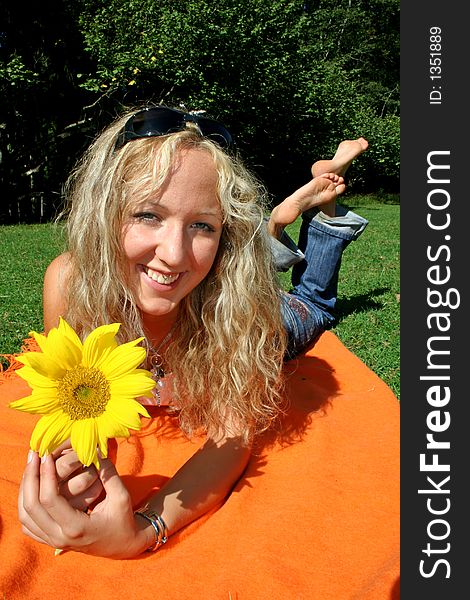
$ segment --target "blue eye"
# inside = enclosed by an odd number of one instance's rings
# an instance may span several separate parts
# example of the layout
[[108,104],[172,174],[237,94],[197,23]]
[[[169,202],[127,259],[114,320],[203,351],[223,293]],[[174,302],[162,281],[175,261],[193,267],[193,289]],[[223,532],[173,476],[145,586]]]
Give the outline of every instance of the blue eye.
[[159,220],[159,217],[153,213],[147,212],[140,212],[142,213],[137,213],[133,215],[136,220],[143,221],[143,222],[148,221]]
[[193,228],[202,230],[203,231],[211,232],[215,232],[215,229],[213,227],[206,223],[202,222],[197,222],[192,225]]

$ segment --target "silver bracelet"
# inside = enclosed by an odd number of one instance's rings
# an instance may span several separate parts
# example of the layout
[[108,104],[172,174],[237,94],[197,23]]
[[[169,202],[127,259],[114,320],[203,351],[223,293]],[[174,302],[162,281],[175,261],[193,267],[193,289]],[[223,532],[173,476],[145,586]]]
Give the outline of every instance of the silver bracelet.
[[156,534],[156,539],[154,544],[147,549],[147,551],[152,552],[157,550],[159,546],[166,543],[168,539],[168,529],[164,521],[161,516],[146,505],[134,512],[135,515],[139,515],[151,524]]

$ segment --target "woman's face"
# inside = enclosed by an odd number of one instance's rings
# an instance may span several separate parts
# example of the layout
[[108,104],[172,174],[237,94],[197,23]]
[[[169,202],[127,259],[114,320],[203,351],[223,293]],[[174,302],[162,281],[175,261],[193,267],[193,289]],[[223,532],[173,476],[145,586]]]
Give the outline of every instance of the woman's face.
[[222,230],[222,213],[217,194],[218,175],[211,156],[199,148],[180,151],[177,167],[170,174],[156,197],[138,204],[123,227],[123,245],[130,272],[131,281],[137,302],[145,320],[176,315],[179,303],[186,296],[204,279],[210,270],[217,252]]

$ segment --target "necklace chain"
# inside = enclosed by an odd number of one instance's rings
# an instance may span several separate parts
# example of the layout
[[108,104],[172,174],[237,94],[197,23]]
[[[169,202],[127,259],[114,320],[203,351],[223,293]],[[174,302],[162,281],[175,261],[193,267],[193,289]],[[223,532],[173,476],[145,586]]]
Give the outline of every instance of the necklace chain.
[[172,336],[174,327],[173,326],[156,348],[154,348],[148,341],[148,347],[150,354],[150,362],[152,378],[155,380],[155,386],[153,393],[157,406],[160,406],[161,400],[161,390],[164,385],[163,379],[165,376],[165,371],[163,367],[164,362],[162,357],[159,353],[162,348],[168,343]]

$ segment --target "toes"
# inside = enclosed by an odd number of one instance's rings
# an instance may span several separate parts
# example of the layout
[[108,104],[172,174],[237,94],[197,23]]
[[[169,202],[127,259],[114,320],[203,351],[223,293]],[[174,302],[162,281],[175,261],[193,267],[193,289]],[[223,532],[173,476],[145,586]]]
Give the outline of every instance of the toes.
[[369,143],[368,142],[365,138],[361,137],[357,140],[361,146],[362,150],[365,151],[368,147]]

